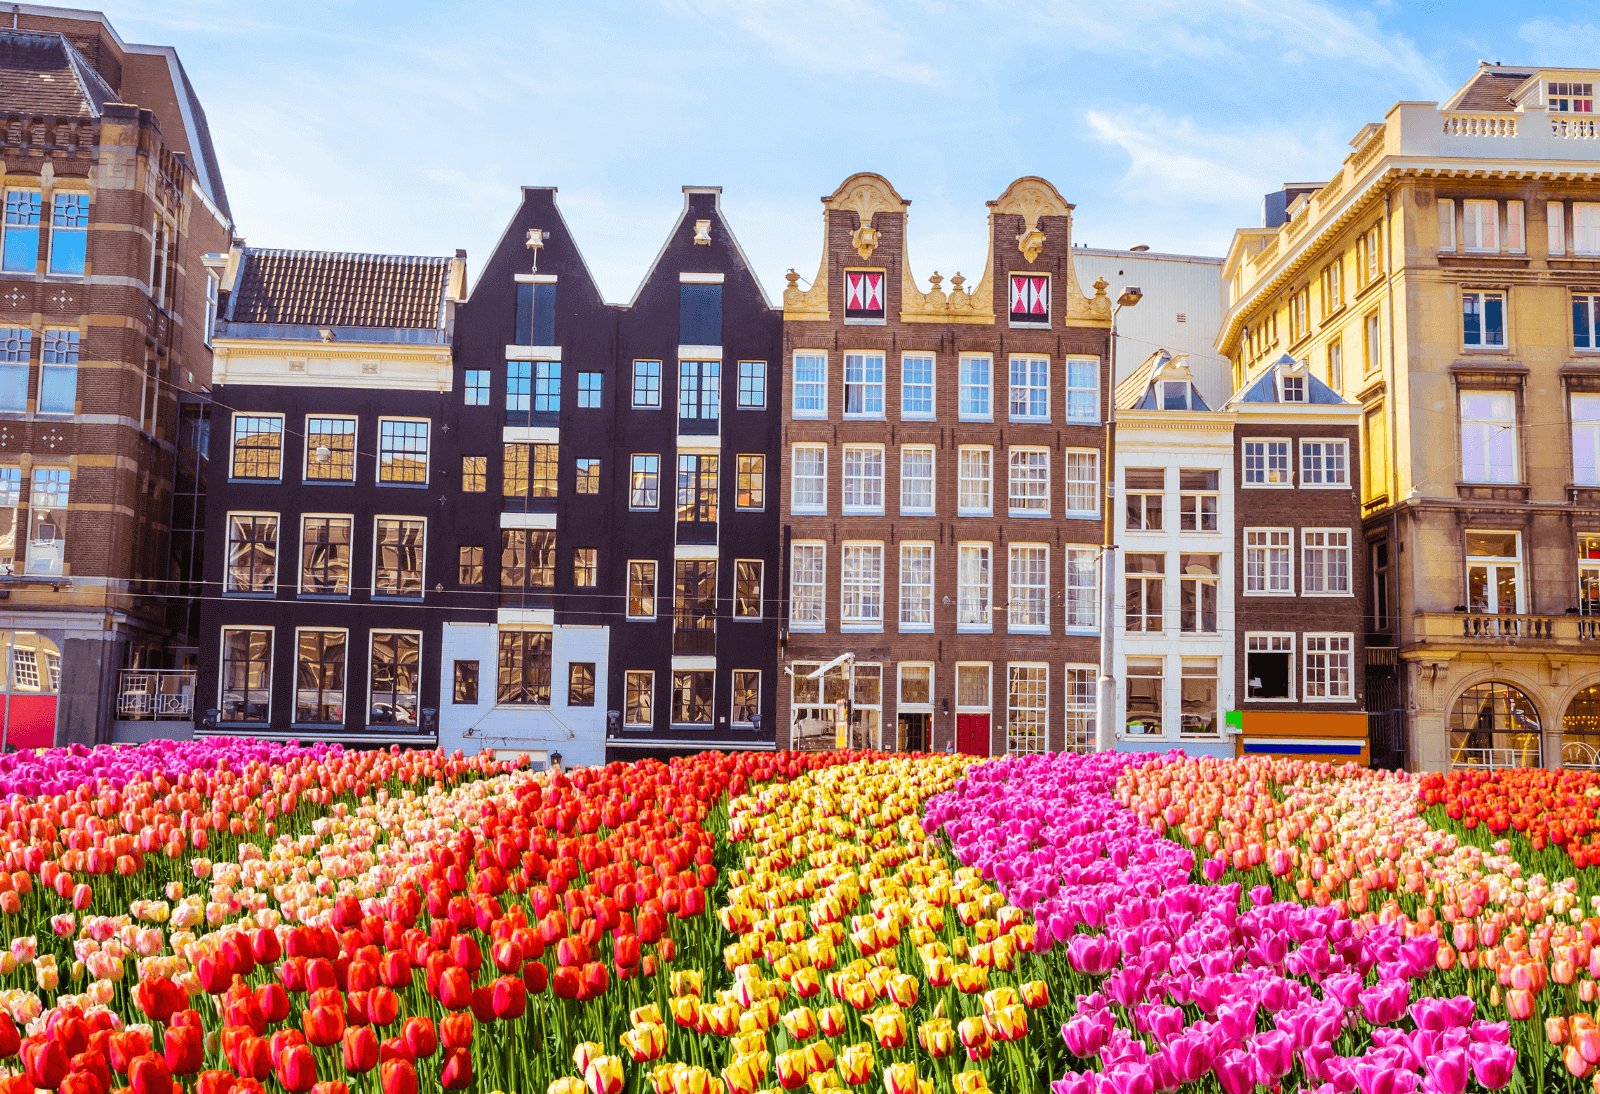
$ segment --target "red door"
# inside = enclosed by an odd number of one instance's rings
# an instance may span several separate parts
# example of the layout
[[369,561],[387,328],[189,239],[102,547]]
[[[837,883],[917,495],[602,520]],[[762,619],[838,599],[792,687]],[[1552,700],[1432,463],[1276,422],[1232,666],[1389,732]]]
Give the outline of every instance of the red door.
[[960,752],[968,755],[986,757],[990,754],[990,742],[989,738],[990,716],[981,714],[958,714],[957,719],[957,747]]

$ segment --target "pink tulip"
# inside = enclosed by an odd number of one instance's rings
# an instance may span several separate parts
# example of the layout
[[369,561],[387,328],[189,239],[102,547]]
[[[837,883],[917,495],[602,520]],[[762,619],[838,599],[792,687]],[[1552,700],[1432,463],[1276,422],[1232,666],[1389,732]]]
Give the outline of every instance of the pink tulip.
[[1470,1052],[1471,1070],[1476,1081],[1489,1090],[1500,1090],[1509,1083],[1516,1066],[1517,1052],[1508,1045],[1488,1043],[1481,1043],[1473,1046]]

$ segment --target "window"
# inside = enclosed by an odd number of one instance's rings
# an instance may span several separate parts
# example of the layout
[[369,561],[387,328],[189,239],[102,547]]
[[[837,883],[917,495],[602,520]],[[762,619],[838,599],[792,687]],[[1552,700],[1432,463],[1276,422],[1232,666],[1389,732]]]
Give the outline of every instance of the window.
[[883,618],[883,544],[855,544],[847,543],[842,546],[841,565],[841,624],[845,626],[866,627],[880,630]]
[[1520,535],[1515,532],[1486,532],[1469,530],[1466,534],[1469,611],[1473,613],[1500,614],[1519,614],[1523,611],[1520,575]]
[[733,688],[732,723],[740,725],[750,725],[754,723],[760,711],[760,678],[761,674],[759,670],[733,670]]
[[1375,311],[1366,316],[1364,326],[1365,368],[1369,375],[1377,372],[1381,367],[1381,347],[1379,313]]
[[632,406],[637,409],[656,409],[661,407],[661,361],[636,360],[633,364]]
[[1307,633],[1304,637],[1305,686],[1304,695],[1306,701],[1350,700],[1352,696],[1352,636],[1348,634],[1317,634]]
[[533,369],[533,411],[537,413],[554,414],[559,412],[560,400],[561,363],[553,361],[537,361],[531,362]]
[[1032,357],[1012,356],[1010,363],[1010,421],[1049,421],[1049,359],[1045,357]]
[[373,631],[371,635],[371,650],[369,666],[369,724],[409,726],[414,727],[417,723],[419,702],[420,650],[421,635],[417,632]]
[[595,703],[595,663],[569,662],[567,705],[571,707],[593,707]]
[[483,455],[462,456],[462,492],[487,492],[487,457]]
[[1578,535],[1578,570],[1579,576],[1578,611],[1585,616],[1600,615],[1600,535]]
[[1165,471],[1160,468],[1125,468],[1124,489],[1126,505],[1126,526],[1129,530],[1158,531],[1162,529],[1162,506]]
[[1509,200],[1506,204],[1506,219],[1505,240],[1507,252],[1517,254],[1525,253],[1524,232],[1524,215],[1525,203],[1520,200]]
[[43,335],[38,410],[41,414],[71,414],[76,413],[77,375],[79,360],[80,333],[77,329],[45,328]]
[[1332,314],[1344,305],[1342,278],[1342,258],[1331,263],[1323,270],[1320,278],[1323,314],[1325,317]]
[[1317,441],[1301,440],[1301,486],[1348,486],[1348,474],[1347,441]]
[[1250,594],[1277,595],[1293,595],[1291,531],[1287,529],[1247,529],[1245,535],[1245,593]]
[[1180,737],[1214,736],[1217,731],[1218,696],[1218,666],[1216,658],[1184,658],[1181,667],[1181,692]]
[[1050,322],[1050,275],[1010,274],[1010,321],[1013,325],[1048,326]]
[[680,321],[678,342],[682,345],[717,346],[722,343],[722,296],[723,286],[719,283],[689,283],[680,283]]
[[1098,692],[1097,687],[1098,670],[1095,666],[1067,665],[1064,670],[1065,705],[1064,710],[1065,751],[1084,753],[1093,751],[1095,746]]
[[348,516],[319,516],[307,515],[302,518],[301,568],[299,591],[302,595],[348,596],[350,591],[350,553],[352,518]]
[[825,513],[826,447],[819,445],[797,444],[792,447],[792,468],[791,513]]
[[[225,593],[270,594],[275,591],[275,569],[279,519],[277,514],[231,513],[228,517],[228,548]],[[37,508],[40,502],[35,497],[32,508]]]
[[1547,101],[1548,109],[1554,112],[1564,112],[1587,113],[1594,112],[1592,83],[1550,81],[1547,85]]
[[507,476],[502,489],[521,488],[505,496],[526,496],[534,498],[555,498],[558,492],[559,446],[555,444],[519,444],[507,445],[507,466],[517,468],[517,474]]
[[630,671],[625,674],[625,693],[624,724],[632,726],[651,726],[653,719],[653,691],[654,673],[646,671]]
[[1065,469],[1066,475],[1064,504],[1067,514],[1075,516],[1097,516],[1099,511],[1099,498],[1102,487],[1098,468],[1099,452],[1091,450],[1069,450],[1065,453],[1066,459]]
[[600,490],[601,460],[593,458],[581,458],[576,460],[575,475],[575,490],[578,495],[598,495]]
[[1179,469],[1180,500],[1180,530],[1194,532],[1218,532],[1219,472],[1215,470],[1201,470]]
[[763,575],[764,565],[761,560],[737,560],[735,564],[734,618],[760,620],[763,614]]
[[428,465],[428,439],[429,423],[424,421],[380,419],[380,436],[378,470],[379,483],[426,485]]
[[1009,560],[1008,622],[1010,629],[1038,632],[1048,631],[1048,548],[1041,544],[1012,544],[1008,546]]
[[934,391],[935,357],[931,354],[908,354],[902,356],[901,394],[902,398],[901,418],[906,419],[931,419],[935,418]]
[[822,353],[806,352],[796,352],[794,359],[793,396],[793,416],[797,418],[826,418],[826,355]]
[[1174,381],[1169,380],[1161,382],[1161,410],[1186,410],[1191,409],[1191,403],[1192,385],[1187,381]]
[[597,584],[597,548],[581,548],[572,549],[573,573],[573,586],[580,588],[594,588]]
[[1572,232],[1573,238],[1573,250],[1575,254],[1593,254],[1600,253],[1600,203],[1586,203],[1578,202],[1573,204]]
[[490,370],[465,370],[464,375],[464,403],[468,406],[488,406],[490,399]]
[[845,378],[845,396],[844,413],[846,417],[869,418],[880,418],[884,416],[884,356],[880,353],[846,353],[844,358]]
[[764,410],[767,404],[766,361],[739,361],[737,405],[741,409]]
[[842,456],[843,470],[843,512],[883,513],[884,450],[879,446],[859,446],[845,445]]
[[503,454],[502,489],[503,496],[509,498],[524,498],[528,495],[531,451],[530,446],[524,443],[509,443],[504,445]]
[[517,300],[514,337],[517,345],[551,346],[556,344],[553,330],[554,326],[557,284],[553,281],[543,282],[518,282],[516,286]]
[[1050,507],[1049,464],[1049,453],[1047,449],[1011,448],[1009,454],[1009,510],[1011,516],[1048,516]]
[[1246,700],[1290,700],[1294,699],[1293,688],[1294,635],[1290,634],[1251,633],[1247,635],[1246,668]]
[[845,318],[847,322],[852,321],[881,322],[886,316],[885,293],[885,276],[882,270],[845,270]]
[[222,632],[220,721],[224,723],[265,723],[269,721],[270,703],[272,631],[267,629],[224,628]]
[[757,454],[741,454],[737,459],[736,508],[743,510],[759,511],[764,509],[764,456]]
[[1130,632],[1159,632],[1163,631],[1162,606],[1162,591],[1164,579],[1164,555],[1157,553],[1129,553],[1125,559],[1125,601],[1126,629]]
[[30,503],[31,530],[29,539],[27,572],[31,574],[59,575],[64,573],[64,558],[71,472],[65,467],[35,467],[32,477]]
[[479,688],[480,664],[478,660],[455,660],[453,667],[453,685],[452,702],[456,704],[474,705],[478,704]]
[[1007,694],[1007,752],[1013,754],[1030,754],[1048,752],[1047,723],[1048,695],[1048,667],[1043,665],[1021,665],[1012,662],[1007,668],[1008,681]]
[[1066,420],[1071,423],[1094,424],[1099,421],[1099,382],[1100,364],[1098,359],[1080,359],[1068,358],[1065,363],[1067,381],[1066,400]]
[[713,713],[714,685],[714,672],[707,670],[675,671],[673,675],[673,702],[671,716],[674,724],[711,726]]
[[1463,343],[1469,347],[1503,347],[1505,343],[1504,309],[1505,293],[1499,292],[1463,291]]
[[1366,464],[1364,478],[1364,494],[1370,498],[1386,495],[1388,486],[1387,467],[1386,424],[1383,407],[1380,405],[1365,413],[1364,418],[1366,433],[1364,449]]
[[503,593],[525,590],[537,593],[546,593],[555,586],[555,531],[543,529],[501,529],[501,587]]
[[21,468],[16,466],[0,466],[0,574],[9,575],[15,572],[18,563],[17,546],[18,520],[21,496]]
[[720,361],[681,361],[679,368],[679,408],[680,430],[685,432],[716,431],[720,410]]
[[1572,433],[1574,481],[1578,485],[1600,485],[1600,395],[1574,393],[1571,398]]
[[1381,227],[1375,226],[1364,236],[1365,282],[1369,283],[1382,275]]
[[1350,579],[1350,555],[1349,532],[1342,530],[1304,530],[1302,534],[1302,571],[1303,593],[1308,595],[1321,594],[1347,595],[1351,592]]
[[1290,442],[1286,440],[1246,440],[1243,445],[1244,451],[1244,486],[1266,486],[1289,487],[1293,485],[1290,464]]
[[1565,251],[1564,203],[1558,201],[1549,201],[1547,205],[1547,230],[1548,250],[1551,255],[1562,255]]
[[1327,350],[1328,369],[1327,367],[1328,385],[1334,392],[1342,392],[1343,384],[1342,341],[1335,340],[1329,343]]
[[634,454],[631,458],[630,487],[630,508],[636,510],[655,510],[659,508],[659,456],[652,454]]
[[1372,623],[1374,631],[1388,631],[1391,627],[1391,592],[1388,547],[1387,541],[1381,540],[1372,544],[1369,551],[1372,564],[1373,580],[1371,591],[1372,605]]
[[900,510],[906,514],[931,514],[934,509],[934,450],[932,446],[907,446],[901,447],[901,489]]
[[529,361],[512,361],[507,363],[506,408],[508,423],[524,424],[528,422],[531,399],[533,363]]
[[233,419],[232,478],[277,481],[281,476],[281,448],[283,421],[282,416],[235,413]]
[[1306,382],[1305,377],[1300,376],[1280,375],[1282,395],[1282,401],[1286,403],[1304,403],[1306,399]]
[[1180,631],[1186,633],[1217,633],[1217,607],[1219,556],[1203,554],[1185,554],[1180,556]]
[[1573,345],[1575,349],[1600,349],[1600,294],[1575,294],[1572,299],[1573,327]]
[[716,525],[718,518],[718,471],[719,457],[712,455],[679,453],[676,520],[681,524],[688,523]]
[[0,411],[25,412],[27,408],[32,332],[29,328],[0,328]]
[[629,574],[627,615],[629,619],[650,620],[656,618],[657,563],[652,560],[629,561]]
[[992,451],[989,447],[961,446],[958,451],[958,513],[962,515],[989,515],[992,511],[991,493],[992,483]]
[[152,234],[151,273],[148,281],[151,299],[160,306],[165,306],[175,259],[173,243],[173,228],[158,211],[153,219]]
[[901,630],[931,630],[933,623],[933,545],[929,543],[902,543],[900,551],[900,606],[899,621]]
[[379,596],[421,598],[423,594],[423,572],[425,537],[425,521],[421,519],[381,518],[376,519],[374,577],[373,594]]
[[578,372],[578,408],[598,408],[602,407],[603,373],[591,372]]
[[899,704],[900,708],[911,707],[931,707],[933,702],[933,690],[932,686],[933,666],[928,664],[912,664],[902,662],[899,666]]
[[1164,660],[1160,658],[1142,658],[1128,657],[1126,668],[1126,700],[1127,712],[1126,733],[1131,736],[1163,736]]
[[1099,630],[1099,611],[1097,582],[1098,551],[1090,547],[1068,547],[1065,551],[1065,624],[1067,628]]
[[988,629],[991,625],[991,546],[985,544],[960,544],[958,548],[958,629]]
[[309,416],[306,420],[306,453],[305,480],[312,482],[351,482],[355,480],[356,422],[354,418]]
[[552,670],[551,637],[550,631],[501,628],[499,632],[496,701],[500,704],[527,704],[548,706],[551,701],[551,674]]
[[3,259],[0,259],[0,271],[32,274],[36,273],[40,242],[40,227],[42,212],[42,195],[39,191],[9,190],[5,194]]
[[1499,251],[1498,230],[1498,202],[1491,200],[1463,200],[1462,243],[1466,251],[1491,252]]
[[1460,393],[1463,482],[1512,483],[1519,481],[1516,446],[1515,395],[1510,392],[1464,391]]
[[1293,344],[1310,334],[1309,311],[1309,286],[1292,294],[1289,304],[1290,332],[1290,343]]
[[301,724],[335,725],[343,724],[347,635],[345,631],[301,629],[297,633],[297,659],[296,692],[294,722]]
[[959,416],[961,420],[992,421],[991,398],[991,358],[985,355],[962,355],[959,360]]
[[484,549],[482,545],[460,545],[458,549],[458,584],[462,586],[481,586],[484,580]]
[[825,545],[821,543],[793,543],[791,558],[791,587],[790,622],[794,627],[811,630],[821,630],[824,622],[825,572]]
[[991,708],[990,691],[990,676],[991,666],[987,663],[957,665],[956,698],[957,708],[978,711],[987,711]]

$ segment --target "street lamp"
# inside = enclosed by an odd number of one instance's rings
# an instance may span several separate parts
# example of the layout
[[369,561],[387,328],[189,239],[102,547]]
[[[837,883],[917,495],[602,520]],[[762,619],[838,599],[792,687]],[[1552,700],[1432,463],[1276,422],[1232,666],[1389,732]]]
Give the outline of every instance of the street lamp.
[[[1114,399],[1108,397],[1106,404],[1105,437],[1105,515],[1101,567],[1102,595],[1100,667],[1095,747],[1097,752],[1115,749],[1117,737],[1114,727],[1116,704],[1116,684],[1114,674],[1114,626],[1115,604],[1113,583],[1115,542]],[[1125,286],[1112,312],[1110,338],[1110,391],[1114,394],[1116,386],[1117,315],[1123,308],[1136,306],[1142,298],[1142,290],[1135,286]]]

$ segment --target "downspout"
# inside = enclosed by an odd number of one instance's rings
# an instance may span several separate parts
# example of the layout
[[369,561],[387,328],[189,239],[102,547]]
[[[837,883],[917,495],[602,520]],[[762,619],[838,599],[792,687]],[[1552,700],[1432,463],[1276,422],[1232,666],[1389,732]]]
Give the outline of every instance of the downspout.
[[[1393,260],[1391,195],[1387,192],[1384,199],[1386,248],[1385,259],[1388,283],[1386,289],[1389,313],[1388,336],[1387,388],[1385,414],[1390,419],[1387,430],[1390,453],[1388,474],[1395,487],[1390,506],[1390,530],[1392,590],[1393,630],[1397,647],[1400,639],[1401,616],[1399,606],[1401,600],[1400,591],[1404,567],[1400,565],[1401,544],[1399,534],[1398,455],[1396,397],[1397,367],[1395,357],[1394,265]],[[1395,670],[1398,678],[1403,669],[1397,651]],[[1401,763],[1409,769],[1409,756],[1403,754]],[[1402,739],[1402,753],[1409,753],[1406,742]],[[1396,681],[1403,686],[1405,681],[1402,677]]]
[[1104,433],[1103,497],[1104,517],[1103,543],[1100,561],[1100,577],[1102,592],[1099,688],[1095,746],[1097,752],[1115,750],[1117,739],[1115,730],[1116,684],[1114,669],[1114,623],[1115,605],[1113,582],[1115,550],[1114,505],[1115,490],[1114,461],[1116,318],[1114,310],[1109,339],[1109,376]]

